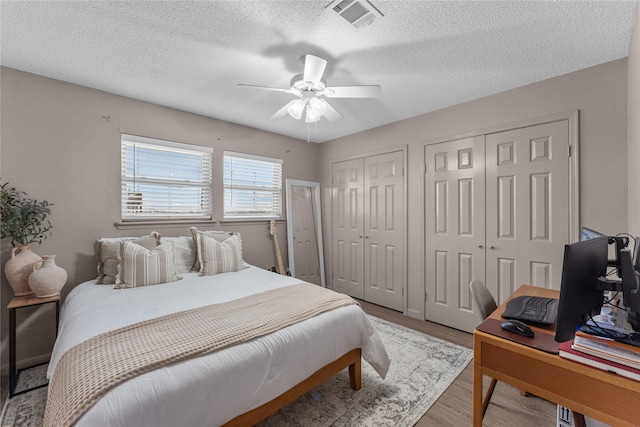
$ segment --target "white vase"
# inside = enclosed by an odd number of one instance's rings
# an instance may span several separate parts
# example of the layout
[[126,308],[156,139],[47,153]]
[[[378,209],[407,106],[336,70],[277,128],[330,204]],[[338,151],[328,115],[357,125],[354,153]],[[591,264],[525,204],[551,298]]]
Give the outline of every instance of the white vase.
[[42,259],[41,257],[31,251],[30,245],[23,245],[12,249],[11,259],[9,259],[5,265],[5,274],[9,283],[13,290],[15,296],[24,296],[32,294],[33,292],[28,283],[28,278],[32,271],[33,263]]
[[66,282],[67,276],[67,271],[55,264],[55,255],[44,255],[41,260],[37,261],[32,264],[32,272],[27,279],[30,287],[38,298],[44,298],[58,295]]

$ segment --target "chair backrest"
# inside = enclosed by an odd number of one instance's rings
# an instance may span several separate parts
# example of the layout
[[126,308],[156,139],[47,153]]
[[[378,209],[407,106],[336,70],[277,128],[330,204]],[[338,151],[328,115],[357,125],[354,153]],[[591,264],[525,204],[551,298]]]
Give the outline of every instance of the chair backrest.
[[473,279],[470,283],[469,287],[472,294],[477,304],[480,313],[482,317],[482,319],[486,319],[491,313],[497,309],[497,305],[495,300],[486,286],[482,280],[477,279]]

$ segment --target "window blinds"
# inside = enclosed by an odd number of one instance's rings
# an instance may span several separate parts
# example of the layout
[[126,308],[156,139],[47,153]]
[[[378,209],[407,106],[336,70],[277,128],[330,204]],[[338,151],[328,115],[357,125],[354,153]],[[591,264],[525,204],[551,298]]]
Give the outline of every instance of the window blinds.
[[224,156],[224,218],[246,218],[250,217],[269,218],[280,218],[282,214],[282,160],[233,152],[225,151]]
[[212,192],[211,188],[212,166],[212,148],[122,134],[121,145],[121,211],[123,220],[184,219],[212,219]]

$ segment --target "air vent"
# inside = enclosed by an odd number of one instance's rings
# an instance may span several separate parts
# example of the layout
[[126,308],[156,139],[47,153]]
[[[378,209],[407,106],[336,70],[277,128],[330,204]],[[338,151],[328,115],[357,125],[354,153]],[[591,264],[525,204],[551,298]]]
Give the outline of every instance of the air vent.
[[359,29],[366,25],[372,23],[374,19],[384,16],[372,3],[367,0],[334,0],[325,8],[334,12],[344,19],[351,25],[357,29]]

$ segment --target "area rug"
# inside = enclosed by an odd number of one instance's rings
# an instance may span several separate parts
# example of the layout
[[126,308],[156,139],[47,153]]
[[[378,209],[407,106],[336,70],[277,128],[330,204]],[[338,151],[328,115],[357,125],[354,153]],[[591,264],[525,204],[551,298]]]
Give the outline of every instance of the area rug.
[[[413,426],[463,370],[472,359],[472,350],[447,342],[377,318],[369,316],[383,341],[391,359],[391,365],[386,379],[382,380],[365,361],[362,365],[362,389],[356,392],[350,388],[348,374],[345,370],[290,404],[260,423],[260,427],[305,426],[376,426]],[[2,427],[34,427],[42,425],[47,387],[8,399],[3,412]],[[25,383],[43,381],[46,366],[22,372],[18,388],[29,386]]]

